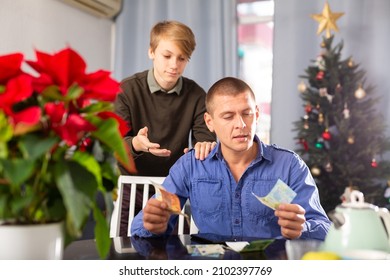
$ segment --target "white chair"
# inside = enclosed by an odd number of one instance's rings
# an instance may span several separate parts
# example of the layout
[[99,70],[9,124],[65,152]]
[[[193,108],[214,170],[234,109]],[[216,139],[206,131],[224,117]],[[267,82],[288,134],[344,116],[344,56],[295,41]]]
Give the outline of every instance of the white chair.
[[[125,185],[130,185],[130,195],[129,210],[128,227],[127,236],[131,236],[130,227],[135,215],[135,207],[137,184],[138,186],[143,185],[143,191],[142,208],[145,206],[148,199],[149,191],[150,186],[154,189],[152,182],[163,183],[165,177],[137,176],[124,175],[120,175],[118,179],[118,195],[117,199],[114,203],[114,208],[111,219],[110,230],[110,237],[119,237],[120,231],[121,219],[122,205],[124,189]],[[178,223],[178,234],[184,234],[184,216],[180,215]],[[190,234],[199,232],[198,230],[192,218],[191,217],[190,230]],[[188,200],[181,212],[185,214],[190,206]]]

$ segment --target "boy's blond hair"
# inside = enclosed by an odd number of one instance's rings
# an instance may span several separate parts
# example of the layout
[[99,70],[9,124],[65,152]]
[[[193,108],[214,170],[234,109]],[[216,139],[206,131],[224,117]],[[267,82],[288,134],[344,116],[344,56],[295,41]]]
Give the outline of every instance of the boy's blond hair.
[[154,25],[150,33],[150,48],[153,53],[157,47],[159,43],[162,39],[174,41],[187,58],[189,60],[196,46],[195,37],[191,29],[187,26],[177,21],[161,21]]

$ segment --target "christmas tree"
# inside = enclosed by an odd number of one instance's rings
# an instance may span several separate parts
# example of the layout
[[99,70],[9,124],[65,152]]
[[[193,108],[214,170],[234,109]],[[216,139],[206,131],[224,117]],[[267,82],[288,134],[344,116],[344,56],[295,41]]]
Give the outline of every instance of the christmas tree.
[[364,193],[365,201],[380,206],[386,206],[387,202],[384,195],[390,176],[390,163],[386,158],[386,154],[390,149],[390,142],[385,133],[385,123],[383,118],[376,108],[379,98],[374,96],[374,87],[367,84],[364,71],[353,61],[352,56],[342,60],[343,41],[333,47],[334,35],[330,35],[330,29],[338,30],[335,22],[343,13],[332,14],[327,3],[323,13],[311,16],[320,22],[319,33],[326,29],[328,35],[322,39],[320,54],[305,71],[306,74],[301,76],[302,80],[298,87],[303,101],[304,115],[300,120],[294,123],[300,145],[297,150],[309,167],[318,187],[322,204],[326,212],[332,210],[343,201],[343,193],[347,190],[356,189]]

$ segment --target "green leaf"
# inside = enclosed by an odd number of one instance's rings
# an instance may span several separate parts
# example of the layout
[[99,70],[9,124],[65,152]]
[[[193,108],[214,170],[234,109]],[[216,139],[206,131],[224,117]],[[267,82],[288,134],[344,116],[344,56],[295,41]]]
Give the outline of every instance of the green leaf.
[[74,232],[81,230],[92,209],[98,184],[95,179],[95,176],[82,166],[75,162],[69,161],[65,162],[59,163],[56,166],[56,182],[64,200],[65,206],[68,212],[68,225],[72,227],[71,230]]
[[3,112],[4,111],[0,111],[0,143],[4,142],[8,142],[11,139],[13,135],[13,130],[11,125],[10,125],[6,116]]
[[28,207],[34,200],[34,194],[29,194],[27,195],[18,197],[14,197],[11,201],[11,209],[13,216],[17,217],[17,219],[24,219],[26,220],[22,222],[32,222],[34,218],[30,216],[26,211],[29,207]]
[[8,196],[2,194],[0,197],[0,219],[3,219],[7,217],[7,202]]
[[93,103],[90,105],[81,109],[81,112],[86,113],[94,113],[106,111],[112,111],[113,109],[113,104],[110,102],[106,102],[100,101],[102,102],[94,103]]
[[66,94],[67,95],[63,95],[58,91],[58,86],[48,86],[41,94],[45,99],[57,101],[68,101],[75,100],[83,94],[84,90],[83,88],[77,85],[73,85],[71,86],[70,86]]
[[115,163],[111,163],[110,160],[112,159],[108,158],[102,163],[101,164],[102,175],[105,180],[106,178],[106,182],[103,182],[104,185],[107,190],[107,180],[110,181],[113,186],[117,186],[116,185],[118,178],[116,162],[115,160]]
[[[3,159],[8,157],[8,147],[6,143],[2,142],[0,142],[0,159],[3,158]],[[0,167],[0,173],[1,171],[1,165]]]
[[114,207],[113,198],[113,193],[111,192],[104,192],[102,193],[104,200],[105,206],[105,210],[106,220],[107,224],[110,224],[111,219]]
[[0,160],[1,165],[2,163],[4,175],[8,180],[11,184],[13,186],[19,186],[23,184],[32,174],[34,170],[35,163],[34,160],[29,159],[23,160],[25,159],[13,159],[9,160]]
[[40,95],[46,99],[58,101],[64,101],[65,99],[65,98],[59,91],[58,86],[54,85],[53,85],[45,88]]
[[129,160],[124,143],[121,135],[120,135],[117,121],[113,119],[109,119],[103,120],[99,118],[89,119],[98,129],[91,134],[98,139],[112,150],[115,151],[120,160],[126,164],[128,164]]
[[111,240],[109,236],[109,227],[107,222],[104,216],[99,208],[95,205],[94,209],[93,210],[94,218],[96,223],[94,231],[95,235],[97,249],[100,257],[102,259],[106,258],[109,252],[111,244]]
[[71,86],[70,86],[65,97],[66,97],[66,100],[74,100],[81,96],[84,92],[84,89],[81,87],[77,85],[73,85]]
[[77,163],[81,165],[92,174],[94,175],[95,179],[98,184],[98,188],[102,186],[102,180],[101,169],[99,164],[96,160],[93,155],[83,152],[77,151],[72,155],[72,160],[76,161]]
[[45,213],[50,220],[53,221],[60,221],[65,219],[66,215],[66,210],[64,204],[64,202],[60,196],[59,196],[55,199],[51,198],[50,201],[47,206],[47,213]]
[[27,134],[20,142],[20,148],[27,154],[26,156],[33,159],[37,159],[43,155],[47,152],[51,150],[54,145],[59,141],[58,138],[54,137],[47,137],[43,138],[36,136],[38,135],[31,134]]

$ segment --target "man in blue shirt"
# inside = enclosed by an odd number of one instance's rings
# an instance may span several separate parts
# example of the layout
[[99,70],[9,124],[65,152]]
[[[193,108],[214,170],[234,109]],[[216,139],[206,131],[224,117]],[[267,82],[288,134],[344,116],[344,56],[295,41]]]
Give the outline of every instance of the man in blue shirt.
[[[206,97],[206,112],[204,118],[209,130],[216,133],[219,143],[204,161],[196,160],[193,150],[182,156],[173,166],[163,184],[167,190],[178,195],[183,206],[188,197],[190,201],[192,216],[200,232],[239,237],[282,238],[294,239],[299,238],[324,239],[330,226],[330,222],[320,203],[317,187],[306,164],[296,153],[271,145],[267,145],[261,142],[255,133],[260,111],[256,105],[254,93],[246,83],[239,79],[228,77],[220,80],[211,87]],[[133,236],[147,237],[171,234],[178,217],[171,214],[166,203],[152,198],[132,222],[131,232]],[[260,203],[253,194],[262,197],[269,193],[279,178],[297,193],[291,204],[280,204],[275,211]]]

